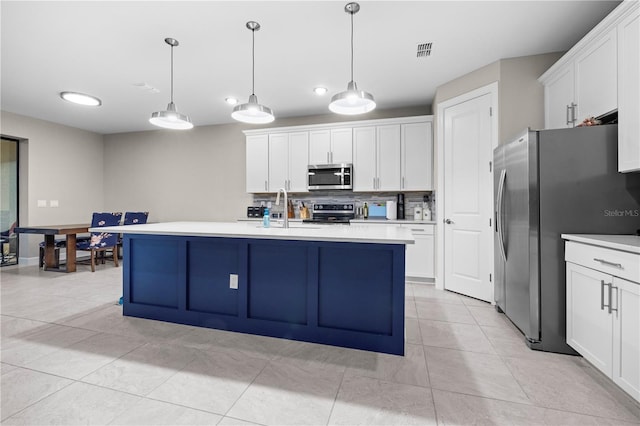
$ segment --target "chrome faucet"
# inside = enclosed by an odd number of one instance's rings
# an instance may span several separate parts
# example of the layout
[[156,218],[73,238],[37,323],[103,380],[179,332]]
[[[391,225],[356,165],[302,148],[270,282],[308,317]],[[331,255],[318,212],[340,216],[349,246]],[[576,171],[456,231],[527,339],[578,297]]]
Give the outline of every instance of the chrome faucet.
[[284,195],[284,200],[283,217],[284,221],[283,222],[283,228],[289,228],[288,217],[288,196],[287,192],[284,188],[280,188],[277,193],[277,195],[275,205],[279,205],[280,199],[280,193],[281,191]]

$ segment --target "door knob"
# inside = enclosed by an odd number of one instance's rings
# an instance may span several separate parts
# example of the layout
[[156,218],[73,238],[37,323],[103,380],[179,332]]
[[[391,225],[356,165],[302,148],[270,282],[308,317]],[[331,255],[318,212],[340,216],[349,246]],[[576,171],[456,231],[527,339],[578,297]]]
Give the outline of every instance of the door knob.
[[447,224],[453,224],[454,222],[452,220],[448,219],[447,218],[444,222]]

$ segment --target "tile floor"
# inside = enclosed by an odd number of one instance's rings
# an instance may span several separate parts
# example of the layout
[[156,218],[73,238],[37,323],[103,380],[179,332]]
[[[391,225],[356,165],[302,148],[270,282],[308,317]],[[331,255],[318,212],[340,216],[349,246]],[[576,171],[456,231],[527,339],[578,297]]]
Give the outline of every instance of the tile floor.
[[406,283],[406,356],[402,357],[123,317],[116,302],[121,295],[121,269],[106,264],[93,273],[83,266],[74,274],[43,272],[34,266],[1,268],[1,423],[6,424],[59,424],[170,425],[307,424],[425,425],[504,424],[593,425],[640,424],[640,407],[579,357],[529,351],[517,330],[488,304],[456,294],[440,291],[427,284]]

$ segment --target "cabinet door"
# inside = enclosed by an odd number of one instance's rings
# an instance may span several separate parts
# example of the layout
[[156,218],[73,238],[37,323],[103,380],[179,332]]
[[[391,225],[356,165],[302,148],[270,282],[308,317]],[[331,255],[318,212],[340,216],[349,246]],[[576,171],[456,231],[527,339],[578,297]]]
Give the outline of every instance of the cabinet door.
[[611,302],[607,285],[612,283],[613,278],[609,275],[568,262],[566,262],[566,335],[567,343],[577,351],[597,368],[610,377],[612,372],[612,361],[613,331],[612,316],[609,312],[607,307]]
[[250,193],[259,193],[268,191],[269,157],[269,150],[268,135],[247,136],[246,141],[246,190]]
[[401,165],[402,177],[401,186],[402,190],[413,191],[422,191],[433,190],[433,144],[432,123],[428,122],[420,123],[403,124],[401,128]]
[[376,128],[372,126],[370,127],[359,127],[353,129],[353,144],[354,148],[353,159],[353,191],[374,191],[376,187],[377,172],[376,167]]
[[573,127],[574,125],[569,108],[574,101],[574,68],[573,62],[562,69],[555,78],[546,83],[544,88],[545,98],[545,129],[551,129]]
[[617,108],[617,61],[616,28],[594,42],[587,50],[576,59],[575,64],[576,91],[574,100],[577,104],[576,125],[581,123],[585,118],[598,116],[611,111]]
[[289,135],[286,133],[281,133],[277,134],[269,134],[269,185],[268,183],[269,192],[276,192],[281,188],[287,188],[288,178],[289,158]]
[[388,125],[386,126],[379,126],[376,128],[377,138],[377,171],[378,176],[377,191],[396,191],[400,190],[401,177],[400,166],[400,125]]
[[434,225],[419,226],[403,225],[403,227],[410,228],[415,239],[415,243],[406,246],[406,258],[405,275],[409,277],[427,278],[431,279],[435,278],[434,266],[435,256],[435,248],[433,231]]
[[330,130],[317,130],[309,132],[309,159],[308,164],[312,165],[325,164],[330,164],[331,136]]
[[308,132],[289,133],[289,185],[288,190],[292,192],[308,192],[307,185],[308,161],[309,151],[308,146],[309,140],[309,136]]
[[638,401],[640,401],[640,284],[614,277],[613,282],[613,294],[618,303],[613,306],[618,310],[612,312],[613,320],[613,366],[612,379],[622,388]]
[[636,171],[640,170],[640,44],[640,8],[636,8],[634,12],[618,25],[618,122],[618,171],[623,172]]
[[332,164],[349,163],[353,163],[353,136],[351,128],[346,128],[342,129],[331,129],[331,150],[330,161]]

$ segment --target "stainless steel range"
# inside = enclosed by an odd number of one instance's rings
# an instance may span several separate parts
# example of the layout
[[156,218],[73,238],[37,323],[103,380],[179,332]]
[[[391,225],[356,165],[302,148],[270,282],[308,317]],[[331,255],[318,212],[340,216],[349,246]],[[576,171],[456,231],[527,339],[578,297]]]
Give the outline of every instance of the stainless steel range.
[[355,203],[352,202],[336,204],[332,203],[313,204],[312,215],[312,219],[304,219],[303,222],[308,223],[344,224],[349,224],[350,220],[355,218]]

